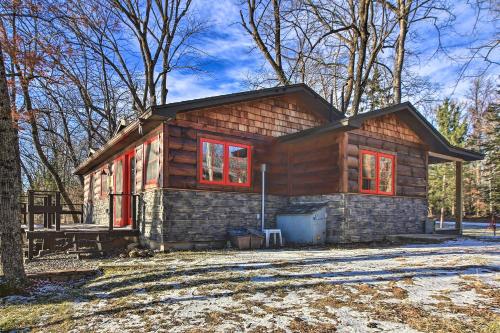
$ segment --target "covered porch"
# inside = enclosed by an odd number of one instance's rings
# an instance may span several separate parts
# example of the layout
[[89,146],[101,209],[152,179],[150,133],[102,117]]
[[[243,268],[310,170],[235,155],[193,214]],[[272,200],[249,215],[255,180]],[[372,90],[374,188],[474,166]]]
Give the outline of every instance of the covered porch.
[[[431,151],[429,153],[429,165],[447,163],[454,164],[454,176],[455,190],[453,201],[454,199],[454,213],[455,223],[454,227],[444,226],[443,222],[443,211],[440,212],[440,226],[435,228],[435,232],[442,234],[446,234],[463,235],[464,203],[463,180],[463,170],[465,162],[478,160],[482,159],[482,156],[470,156],[466,153],[472,153],[469,155],[480,155],[480,154],[463,149],[459,157],[451,155],[447,155]],[[442,202],[441,210],[444,210],[444,205]]]

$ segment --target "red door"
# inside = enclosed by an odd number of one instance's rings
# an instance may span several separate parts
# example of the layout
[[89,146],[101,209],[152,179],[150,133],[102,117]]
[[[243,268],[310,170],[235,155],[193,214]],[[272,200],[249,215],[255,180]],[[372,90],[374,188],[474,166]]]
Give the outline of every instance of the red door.
[[114,187],[113,185],[115,195],[114,198],[113,210],[114,220],[114,227],[121,227],[124,225],[125,207],[124,203],[125,185],[125,160],[124,156],[121,156],[114,161]]
[[136,185],[135,176],[136,172],[135,159],[135,154],[134,149],[125,155],[126,175],[127,175],[125,185],[126,190],[129,195],[124,198],[125,202],[125,220],[124,218],[125,225],[132,225],[132,194],[135,194],[135,183]]
[[134,150],[121,156],[115,160],[114,183],[114,193],[117,194],[114,198],[114,227],[123,227],[132,224],[132,210],[131,203],[132,205],[131,194],[135,192],[135,161]]

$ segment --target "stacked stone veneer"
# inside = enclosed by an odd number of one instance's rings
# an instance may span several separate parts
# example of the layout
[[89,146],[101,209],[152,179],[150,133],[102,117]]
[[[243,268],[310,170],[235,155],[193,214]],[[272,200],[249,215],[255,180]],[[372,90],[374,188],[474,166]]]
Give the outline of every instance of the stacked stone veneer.
[[388,235],[395,234],[423,233],[424,224],[427,217],[427,202],[426,198],[385,196],[352,194],[334,194],[330,195],[307,196],[291,197],[289,200],[291,204],[303,202],[323,202],[327,204],[327,242],[334,243],[368,242],[382,240]]
[[[152,247],[158,248],[180,244],[223,242],[226,238],[228,230],[235,227],[247,227],[260,228],[261,194],[168,189],[155,189],[143,193],[139,205],[138,215],[142,241]],[[381,240],[391,234],[422,233],[427,215],[427,202],[426,198],[384,196],[357,194],[332,194],[330,195],[302,196],[291,197],[270,195],[266,196],[266,228],[275,228],[276,214],[283,208],[291,204],[317,202],[327,203],[327,243],[367,242]],[[108,224],[108,199],[95,200],[89,211],[93,223]]]
[[109,222],[108,214],[109,208],[109,201],[108,196],[96,199],[92,202],[85,203],[84,208],[84,216],[83,221],[87,224],[108,224]]
[[[165,213],[164,236],[164,242],[212,242],[226,240],[228,229],[239,227],[247,227],[260,229],[261,223],[260,217],[261,209],[261,195],[253,193],[212,192],[204,191],[174,190],[164,190]],[[266,221],[271,221],[265,226],[270,228],[275,226],[275,218],[277,211],[287,204],[287,198],[282,196],[267,195],[266,200]]]
[[164,194],[164,190],[160,189],[154,189],[142,193],[139,201],[138,218],[138,222],[141,238],[141,242],[153,248],[160,248],[163,246],[164,236],[164,225],[166,209]]

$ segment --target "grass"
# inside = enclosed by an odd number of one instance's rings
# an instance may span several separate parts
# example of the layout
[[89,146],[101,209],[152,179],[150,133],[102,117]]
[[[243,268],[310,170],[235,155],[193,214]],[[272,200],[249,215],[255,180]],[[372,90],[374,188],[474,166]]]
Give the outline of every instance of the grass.
[[12,295],[17,295],[24,294],[27,292],[22,288],[20,288],[9,285],[11,284],[4,283],[0,283],[0,297],[4,297]]
[[[1,308],[0,325],[0,331],[7,331],[28,329],[32,332],[65,332],[72,328],[72,309],[70,300],[69,301],[53,304],[37,302],[32,304],[10,305]],[[57,324],[47,326],[47,324],[55,321]]]
[[[32,304],[0,303],[0,331],[27,329],[46,332],[67,331],[73,328],[79,331],[91,330],[107,323],[114,329],[131,330],[127,320],[132,316],[140,316],[137,322],[132,322],[133,330],[150,331],[176,328],[187,332],[234,331],[263,332],[335,332],[338,326],[353,322],[362,329],[380,329],[389,324],[404,330],[405,325],[421,332],[463,332],[500,333],[499,315],[493,311],[499,306],[500,292],[495,289],[491,274],[485,280],[479,267],[478,274],[465,274],[466,270],[459,267],[454,274],[455,265],[490,265],[488,257],[483,260],[480,254],[458,254],[445,261],[424,261],[423,256],[415,259],[411,256],[368,259],[367,263],[356,258],[351,261],[335,260],[309,264],[298,250],[296,258],[288,253],[282,258],[280,252],[270,252],[258,262],[268,261],[270,265],[252,265],[234,270],[235,264],[247,260],[246,254],[227,251],[206,251],[202,252],[179,252],[158,255],[151,259],[128,261],[109,263],[101,275],[93,278],[79,288],[67,283],[64,293],[36,296]],[[428,279],[445,276],[435,271],[446,268],[446,273],[461,278],[443,288],[431,286]],[[474,305],[464,305],[456,300],[475,292]],[[424,295],[433,298],[438,302],[418,301],[420,288],[426,288]],[[332,256],[349,258],[350,254],[343,254],[341,250],[332,250]],[[415,267],[416,262],[423,269],[405,270],[407,266]],[[349,319],[341,317],[347,310]]]

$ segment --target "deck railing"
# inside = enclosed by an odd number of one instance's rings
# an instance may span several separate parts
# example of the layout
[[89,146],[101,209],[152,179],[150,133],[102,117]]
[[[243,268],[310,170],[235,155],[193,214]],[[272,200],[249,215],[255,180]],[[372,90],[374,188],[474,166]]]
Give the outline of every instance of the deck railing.
[[138,209],[137,205],[141,203],[140,194],[132,193],[109,193],[109,229],[111,232],[114,228],[114,197],[130,197],[131,203],[131,207],[132,229],[134,230],[138,229],[137,218]]
[[22,223],[28,226],[28,231],[34,231],[35,219],[35,215],[43,215],[43,222],[44,228],[52,229],[54,225],[56,231],[60,231],[61,217],[63,215],[80,215],[80,223],[83,223],[83,204],[73,204],[73,210],[70,205],[61,201],[61,193],[58,191],[27,190],[27,195],[21,197],[21,213],[23,216]]

